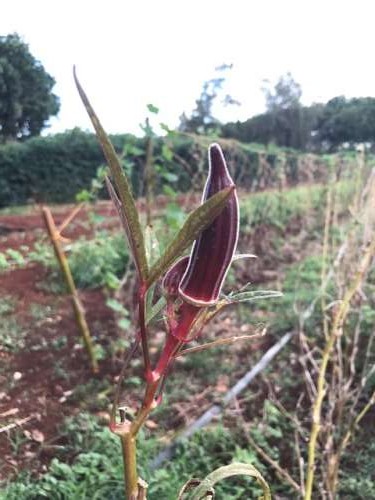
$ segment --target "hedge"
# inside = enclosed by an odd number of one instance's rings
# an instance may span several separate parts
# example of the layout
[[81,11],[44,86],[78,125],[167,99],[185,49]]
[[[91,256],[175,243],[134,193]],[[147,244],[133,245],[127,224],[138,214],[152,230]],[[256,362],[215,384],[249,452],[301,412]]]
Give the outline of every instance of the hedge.
[[[7,144],[0,147],[0,206],[18,205],[33,202],[72,202],[78,192],[89,187],[98,167],[104,164],[104,158],[94,135],[76,129],[52,136],[30,139],[24,142]],[[303,181],[323,181],[327,175],[326,163],[321,157],[310,155],[299,155],[295,152],[278,149],[265,151],[258,146],[242,144],[232,140],[218,139],[224,150],[233,175],[239,186],[249,190],[259,190],[286,185],[293,185]],[[154,154],[155,180],[155,192],[161,192],[166,183],[172,183],[175,190],[180,191],[201,187],[207,171],[207,147],[211,139],[200,136],[185,136],[175,134],[167,138],[155,138]],[[110,136],[115,148],[120,155],[126,153],[123,163],[131,179],[135,196],[143,196],[144,189],[145,140],[127,134]]]

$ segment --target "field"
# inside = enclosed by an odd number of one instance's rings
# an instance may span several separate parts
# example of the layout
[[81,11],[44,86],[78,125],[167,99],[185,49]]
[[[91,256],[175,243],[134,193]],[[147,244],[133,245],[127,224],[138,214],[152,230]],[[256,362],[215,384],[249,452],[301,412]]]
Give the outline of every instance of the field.
[[[353,241],[353,207],[358,193],[356,181],[343,179],[333,185],[312,183],[256,193],[240,191],[241,226],[238,253],[253,253],[258,259],[244,259],[234,263],[226,281],[224,294],[250,283],[250,290],[271,290],[284,292],[282,297],[265,299],[225,309],[191,345],[215,340],[254,334],[258,337],[230,343],[178,358],[166,385],[163,402],[147,420],[141,436],[139,466],[142,477],[148,481],[150,498],[175,499],[180,488],[191,477],[202,477],[215,468],[233,461],[250,463],[257,467],[270,485],[275,499],[302,498],[305,479],[312,406],[319,364],[324,348],[324,333],[330,330],[332,309],[353,280],[349,272],[343,276],[336,270],[327,287],[323,305],[322,283],[350,232]],[[99,362],[99,372],[93,375],[79,333],[71,303],[49,241],[39,206],[14,209],[0,213],[0,317],[0,421],[1,484],[0,499],[65,499],[122,498],[123,487],[121,450],[117,438],[108,430],[109,412],[125,351],[134,337],[134,271],[118,217],[111,202],[101,201],[84,207],[63,233],[64,245],[84,309]],[[359,331],[354,342],[344,340],[331,357],[327,377],[336,385],[324,405],[324,425],[317,444],[316,498],[327,498],[327,464],[350,427],[350,441],[340,457],[338,498],[357,499],[375,498],[374,457],[374,408],[370,406],[362,418],[350,426],[371,397],[375,381],[372,373],[358,395],[357,404],[352,408],[364,364],[373,365],[374,274],[371,270],[361,289],[367,300],[356,293],[345,329]],[[179,441],[172,457],[152,471],[147,465],[171,442],[214,404],[220,405],[231,387],[261,359],[265,352],[287,332],[292,334],[289,342],[263,371],[206,426],[188,440]],[[152,204],[153,225],[163,248],[200,197],[184,195],[171,203],[164,197],[157,197]],[[261,489],[248,479],[236,478],[217,486],[218,498],[246,499],[259,497]],[[136,354],[127,372],[125,402],[130,412],[140,404],[141,355]],[[346,376],[346,358],[339,353],[342,348],[353,361],[349,370],[351,397],[340,402],[335,399],[339,382],[334,373],[336,363],[345,362],[341,374]],[[164,340],[163,323],[159,320],[151,324],[151,353],[156,355]],[[72,206],[62,205],[50,208],[58,226],[71,211]],[[361,255],[352,248],[340,265],[353,271]],[[351,408],[353,419],[337,418],[337,410]],[[145,200],[138,201],[138,209],[145,218]]]

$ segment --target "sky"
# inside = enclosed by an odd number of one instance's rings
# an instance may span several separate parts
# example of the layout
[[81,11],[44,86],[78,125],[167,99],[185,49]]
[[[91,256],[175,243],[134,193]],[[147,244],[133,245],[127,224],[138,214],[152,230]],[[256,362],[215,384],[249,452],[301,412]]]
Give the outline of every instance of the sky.
[[216,115],[221,121],[244,120],[264,110],[265,104],[261,89],[264,78],[275,84],[280,76],[289,72],[302,87],[302,102],[307,105],[313,102],[325,102],[336,95],[355,96],[375,96],[374,37],[375,2],[371,0],[188,0],[11,0],[1,0],[0,35],[16,32],[21,35],[32,53],[56,80],[54,91],[60,98],[61,108],[58,117],[51,119],[47,133],[60,132],[77,126],[85,130],[92,129],[76,91],[72,76],[72,66],[76,65],[79,78],[108,133],[132,132],[138,134],[147,114],[147,104],[152,103],[160,109],[157,119],[172,128],[177,126],[182,112],[191,113],[205,81],[215,76],[214,68],[225,63],[234,65],[227,78],[224,91],[240,102],[242,106],[216,107]]

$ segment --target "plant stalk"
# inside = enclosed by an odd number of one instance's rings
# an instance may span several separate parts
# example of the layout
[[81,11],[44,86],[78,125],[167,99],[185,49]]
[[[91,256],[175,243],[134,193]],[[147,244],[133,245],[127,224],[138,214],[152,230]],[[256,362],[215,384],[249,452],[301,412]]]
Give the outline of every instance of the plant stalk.
[[48,207],[43,207],[42,212],[43,218],[58,261],[67,286],[69,290],[73,306],[77,324],[81,334],[83,342],[89,357],[93,373],[98,373],[98,364],[95,355],[94,348],[88,325],[86,320],[83,306],[79,298],[78,294],[69,265],[68,261],[59,241],[60,234],[57,229],[50,210]]
[[338,337],[341,333],[343,325],[349,311],[350,303],[358,289],[370,264],[375,252],[375,236],[364,252],[359,268],[351,284],[345,294],[337,311],[334,316],[329,336],[326,341],[318,376],[317,389],[317,394],[313,405],[312,420],[312,424],[308,448],[308,461],[305,494],[304,500],[311,500],[313,488],[315,467],[315,461],[317,441],[321,425],[321,414],[323,401],[326,393],[325,382],[326,371],[330,358],[331,352]]
[[121,440],[122,452],[124,467],[125,492],[125,496],[127,500],[137,500],[139,491],[138,484],[137,462],[136,459],[136,438],[129,432],[120,435]]

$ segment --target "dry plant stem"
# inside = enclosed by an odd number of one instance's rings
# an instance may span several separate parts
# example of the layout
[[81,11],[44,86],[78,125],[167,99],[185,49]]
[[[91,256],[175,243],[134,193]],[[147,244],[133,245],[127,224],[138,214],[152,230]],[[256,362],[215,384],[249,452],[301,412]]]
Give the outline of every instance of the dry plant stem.
[[[325,217],[324,232],[323,244],[322,259],[321,282],[322,289],[326,280],[327,274],[327,265],[329,242],[329,238],[331,222],[332,202],[332,186],[328,186],[327,197]],[[323,321],[323,326],[325,339],[329,338],[328,337],[328,322],[326,314],[326,304],[325,293],[323,292],[321,296],[321,305]]]
[[98,364],[95,356],[94,349],[89,329],[86,320],[83,307],[79,298],[78,294],[71,272],[66,256],[60,245],[59,239],[60,235],[55,225],[51,212],[48,207],[43,207],[42,212],[45,224],[54,249],[55,254],[60,266],[62,272],[70,293],[76,319],[82,338],[84,344],[90,360],[92,371],[97,374],[98,370]]
[[246,335],[230,337],[231,338],[220,339],[201,345],[185,349],[178,352],[175,357],[178,357],[193,353],[199,352],[210,348],[222,345],[232,344],[238,341],[253,339],[257,339],[263,337],[263,334],[254,334],[250,335]]
[[63,221],[57,229],[58,233],[61,234],[62,232],[78,214],[84,206],[86,202],[82,202],[74,208],[71,212]]
[[296,481],[292,478],[288,472],[279,465],[279,463],[274,460],[259,446],[256,443],[250,435],[251,434],[247,434],[247,439],[250,445],[258,454],[264,460],[268,463],[274,468],[281,478],[283,478],[296,492],[301,493],[301,488]]
[[375,251],[375,236],[364,252],[359,268],[351,284],[347,290],[334,316],[331,328],[324,349],[318,376],[317,393],[313,406],[312,419],[312,424],[308,448],[308,463],[306,481],[306,487],[305,500],[311,500],[313,487],[314,478],[315,460],[317,441],[321,425],[321,410],[326,391],[325,384],[325,377],[328,363],[330,359],[331,352],[339,335],[341,334],[343,325],[348,313],[351,300],[358,289],[364,277],[374,255]]
[[375,390],[372,394],[370,399],[360,412],[353,420],[350,425],[350,426],[341,443],[339,448],[340,452],[344,451],[344,450],[347,446],[352,435],[355,429],[355,428],[370,409],[375,403]]
[[340,461],[341,456],[348,444],[353,434],[356,427],[362,419],[370,409],[375,403],[375,390],[371,396],[369,401],[352,421],[345,435],[340,443],[337,451],[335,455],[335,460],[332,469],[332,473],[330,479],[329,489],[332,495],[332,498],[335,498],[336,493],[338,484],[338,477]]

